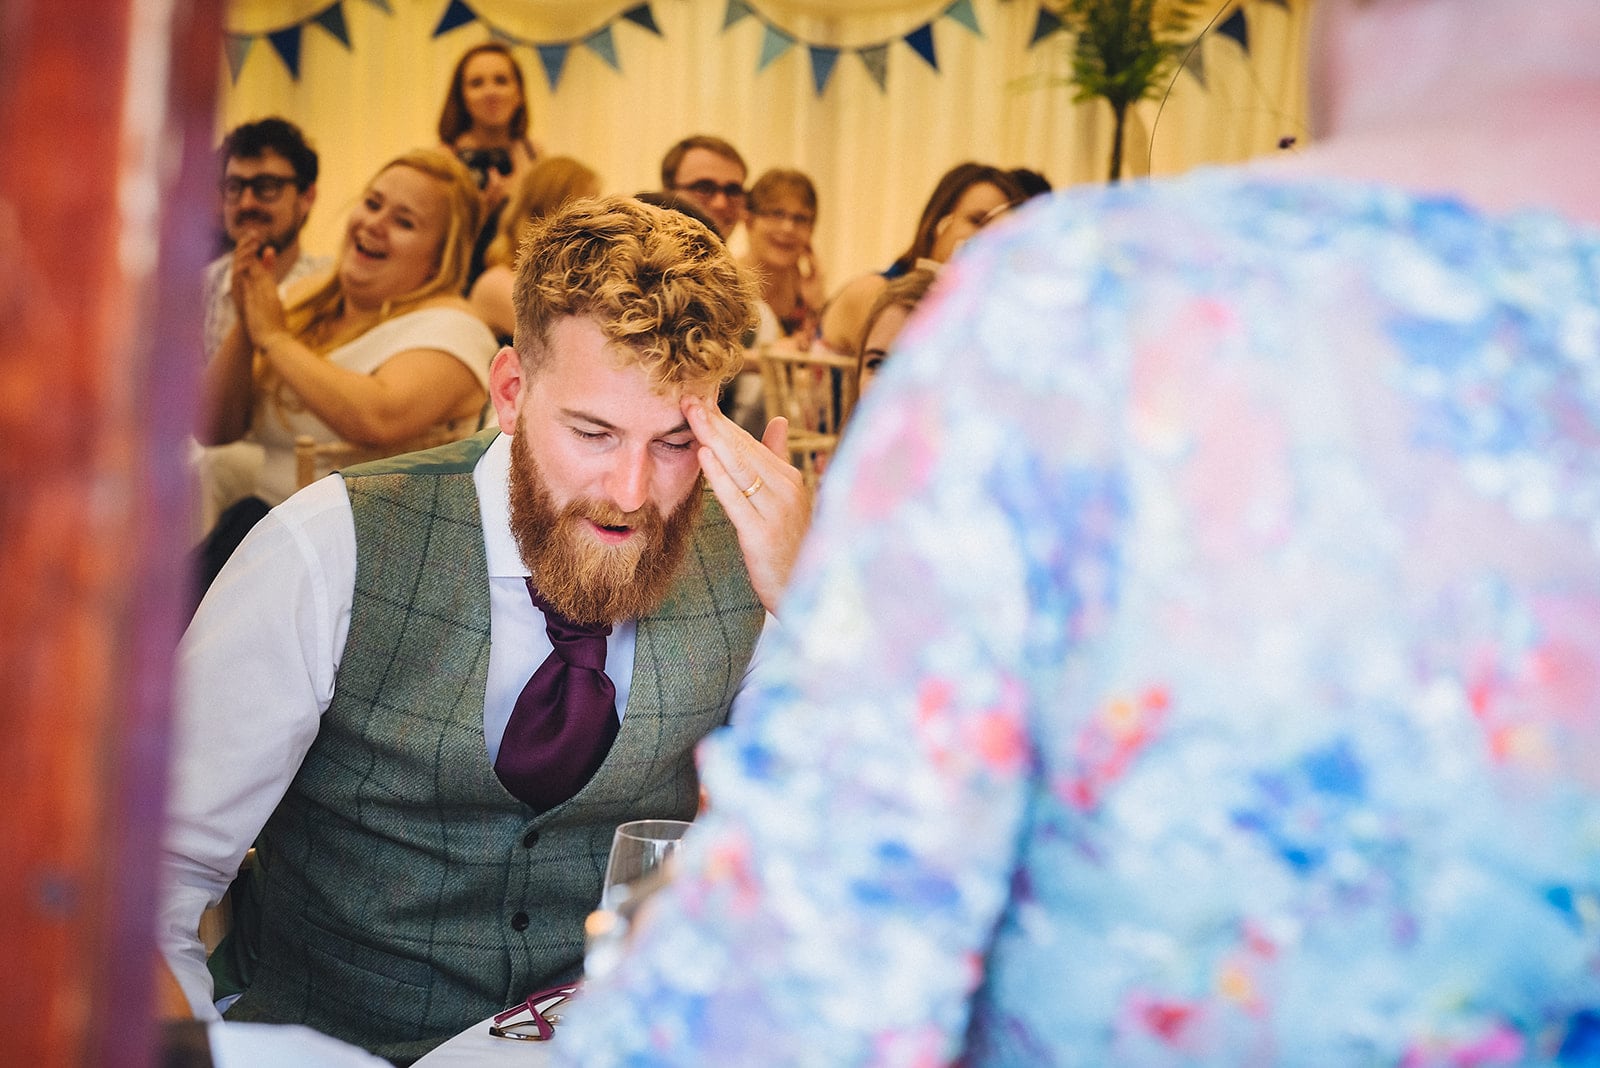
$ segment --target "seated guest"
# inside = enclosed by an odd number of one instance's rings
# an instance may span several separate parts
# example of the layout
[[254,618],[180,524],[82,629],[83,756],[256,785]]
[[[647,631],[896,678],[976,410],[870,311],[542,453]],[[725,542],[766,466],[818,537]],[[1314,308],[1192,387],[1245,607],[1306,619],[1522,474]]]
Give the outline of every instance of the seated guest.
[[[225,136],[218,153],[222,160],[223,223],[229,242],[236,245],[247,236],[257,237],[261,247],[273,250],[273,280],[285,287],[330,267],[332,257],[304,254],[298,239],[316,198],[319,158],[296,125],[275,116],[238,125]],[[231,289],[233,256],[228,252],[207,265],[203,276],[204,352],[208,361],[217,351],[237,319]]]
[[294,444],[297,436],[398,446],[441,424],[467,433],[476,427],[485,400],[488,364],[495,348],[492,336],[459,295],[477,217],[477,195],[466,169],[445,153],[424,148],[397,158],[379,171],[352,212],[335,272],[285,308],[274,279],[276,252],[257,235],[245,235],[233,254],[233,290],[241,318],[206,371],[201,439],[209,445],[245,439],[261,444],[265,453],[252,496],[229,509],[203,549],[207,583],[255,519],[295,490]]
[[[749,248],[742,261],[759,279],[762,300],[757,309],[760,320],[754,345],[787,340],[802,349],[809,348],[825,293],[824,284],[811,247],[811,236],[817,219],[818,199],[814,185],[806,175],[796,170],[772,169],[764,173],[750,189],[745,224]],[[760,369],[751,360],[735,381],[729,404],[731,417],[754,435],[766,421]]]
[[818,197],[812,181],[798,170],[772,169],[762,174],[749,190],[746,223],[749,251],[741,261],[758,276],[764,308],[763,319],[771,323],[767,340],[797,336],[807,339],[815,331],[817,316],[825,296],[825,286],[810,243],[817,219]]
[[915,268],[887,284],[868,312],[858,348],[858,392],[864,394],[884,363],[892,346],[910,317],[937,277],[936,271],[925,268]]
[[1298,157],[1040,201],[972,246],[918,314],[835,462],[777,634],[728,728],[701,747],[710,805],[677,854],[677,879],[650,900],[621,963],[566,1007],[551,1050],[558,1065],[1519,1065],[1593,1065],[1600,1042],[1600,334],[1600,211],[1590,167],[1600,145],[1600,5],[1584,0],[1518,5],[1456,0],[1318,0],[1312,32],[1315,146]]
[[849,353],[860,338],[866,315],[887,281],[916,267],[941,265],[969,238],[1009,206],[1024,200],[1022,192],[1008,171],[968,161],[951,169],[940,179],[922,212],[911,245],[884,272],[864,274],[846,283],[823,310],[820,329],[822,342],[834,352]]
[[226,1012],[230,1020],[301,1023],[404,1064],[511,1001],[580,973],[585,915],[596,906],[613,828],[630,818],[692,818],[700,800],[692,747],[725,720],[769,608],[776,604],[809,517],[810,499],[788,456],[782,420],[757,444],[708,403],[739,360],[755,289],[712,231],[681,215],[622,198],[579,201],[535,224],[518,265],[516,346],[495,354],[489,389],[499,429],[427,452],[356,467],[317,482],[268,514],[223,570],[181,643],[160,931],[162,948],[197,1017],[215,1017],[197,921],[221,895],[259,834],[261,951],[252,984]]
[[1053,187],[1049,180],[1040,172],[1029,168],[1019,167],[1010,169],[1008,173],[1016,184],[1024,201],[1052,192]]
[[599,178],[593,170],[571,157],[557,156],[541,160],[529,170],[501,216],[497,232],[485,255],[486,268],[471,288],[470,301],[474,309],[501,341],[508,344],[514,328],[514,314],[512,292],[514,259],[529,223],[543,217],[575,198],[599,196]]
[[746,181],[748,169],[741,155],[733,145],[721,138],[709,135],[692,135],[674,144],[662,158],[661,169],[662,191],[680,193],[691,197],[714,219],[718,233],[726,241],[743,218],[747,200]]

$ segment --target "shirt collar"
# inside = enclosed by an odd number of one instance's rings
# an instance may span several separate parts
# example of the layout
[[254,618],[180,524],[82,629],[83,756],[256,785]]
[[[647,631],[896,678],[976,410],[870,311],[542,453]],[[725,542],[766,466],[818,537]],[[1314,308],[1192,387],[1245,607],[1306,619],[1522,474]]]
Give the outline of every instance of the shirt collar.
[[474,469],[473,475],[484,535],[488,573],[490,577],[526,578],[530,573],[521,556],[510,530],[509,507],[509,477],[511,436],[501,433],[487,448]]

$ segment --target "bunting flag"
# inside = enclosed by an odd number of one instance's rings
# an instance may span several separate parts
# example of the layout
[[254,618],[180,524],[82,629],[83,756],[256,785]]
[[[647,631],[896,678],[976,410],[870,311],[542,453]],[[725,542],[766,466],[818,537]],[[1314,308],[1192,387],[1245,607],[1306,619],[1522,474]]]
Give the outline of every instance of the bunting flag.
[[796,40],[769,24],[765,24],[763,41],[757,71],[763,70],[772,62],[794,45]]
[[298,24],[267,34],[268,40],[287,68],[292,79],[298,80],[300,52],[303,24]]
[[620,71],[620,66],[610,25],[606,25],[583,39],[583,45],[600,58],[615,70]]
[[809,46],[813,78],[816,94],[820,97],[824,91],[838,59],[839,51],[836,49],[813,45]]
[[[248,32],[225,32],[223,44],[231,80],[237,82],[244,64],[256,40],[265,38],[292,78],[299,80],[301,53],[305,25],[315,24],[349,50],[352,46],[343,9],[344,0],[336,1],[298,22],[267,30]],[[391,13],[386,0],[367,0],[387,14]]]
[[449,4],[433,31],[432,36],[436,38],[458,27],[469,24],[477,19],[476,13],[461,0],[450,0]]
[[973,8],[972,0],[956,0],[944,11],[944,16],[953,20],[964,26],[979,37],[983,36]]
[[724,21],[722,27],[723,32],[743,19],[754,14],[752,8],[743,0],[728,0]]
[[565,44],[541,45],[535,48],[546,76],[547,83],[553,93],[558,87],[569,49]]
[[1029,41],[1030,48],[1047,37],[1063,29],[1064,25],[1063,20],[1053,11],[1041,5],[1038,11],[1035,26]]
[[1188,71],[1203,88],[1207,88],[1204,58],[1204,53],[1197,39],[1188,49],[1184,56],[1182,63],[1182,68]]
[[1232,15],[1217,28],[1217,33],[1235,40],[1247,55],[1249,51],[1248,38],[1248,29],[1242,8],[1235,10]]
[[350,49],[350,42],[341,4],[336,3],[318,15],[312,20],[338,40],[346,49]]
[[920,27],[902,39],[936,71],[939,69],[935,52],[935,47],[932,32],[932,23]]
[[654,19],[653,14],[648,3],[644,3],[624,12],[621,17],[661,37],[661,32]]
[[852,52],[860,58],[868,75],[881,92],[886,91],[890,44],[903,43],[927,63],[932,70],[939,71],[933,28],[940,19],[949,19],[981,38],[983,34],[972,0],[952,0],[932,19],[895,38],[855,46],[843,47],[827,42],[803,41],[762,14],[757,0],[726,0],[722,32],[752,17],[763,26],[757,69],[760,73],[797,44],[804,44],[808,55],[813,86],[818,97],[824,94],[842,54]]
[[256,38],[244,35],[227,34],[225,38],[225,54],[230,73],[231,82],[237,83],[240,71],[247,56]]
[[886,91],[888,44],[883,44],[858,50],[858,54],[862,61],[869,75],[881,91]]

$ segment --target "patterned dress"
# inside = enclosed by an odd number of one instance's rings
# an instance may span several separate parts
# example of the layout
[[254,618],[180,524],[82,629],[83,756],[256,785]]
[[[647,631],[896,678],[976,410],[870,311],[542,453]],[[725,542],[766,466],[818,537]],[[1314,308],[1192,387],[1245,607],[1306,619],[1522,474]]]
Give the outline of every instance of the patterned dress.
[[582,996],[558,1035],[557,1058],[569,1064],[1376,1065],[1600,1064],[1600,236],[1543,213],[1489,218],[1459,203],[1353,184],[1280,182],[1219,171],[1064,197],[1031,208],[957,258],[862,408],[824,485],[819,516],[784,608],[782,634],[728,728],[701,748],[711,805],[623,967]]

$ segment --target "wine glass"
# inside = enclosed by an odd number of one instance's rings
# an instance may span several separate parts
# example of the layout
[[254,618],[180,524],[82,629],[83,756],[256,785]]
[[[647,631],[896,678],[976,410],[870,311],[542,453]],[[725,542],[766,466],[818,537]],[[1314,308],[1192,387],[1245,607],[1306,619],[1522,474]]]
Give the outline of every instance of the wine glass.
[[627,941],[629,926],[637,909],[665,880],[667,863],[678,848],[690,824],[680,820],[652,819],[621,824],[615,831],[599,906],[586,920],[585,976],[591,980],[609,974],[619,960]]
[[661,870],[676,850],[690,825],[686,820],[648,819],[628,822],[618,826],[615,832],[603,886],[600,909],[616,911],[626,902],[642,897],[641,890],[654,888],[661,878]]

